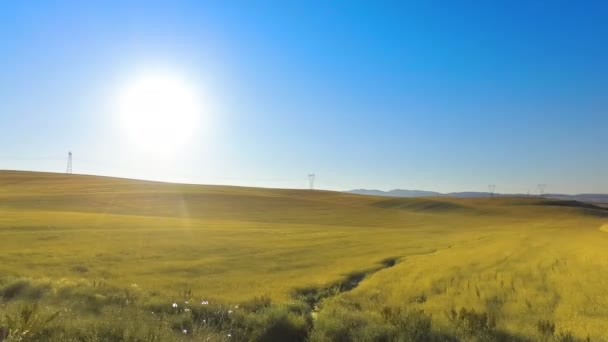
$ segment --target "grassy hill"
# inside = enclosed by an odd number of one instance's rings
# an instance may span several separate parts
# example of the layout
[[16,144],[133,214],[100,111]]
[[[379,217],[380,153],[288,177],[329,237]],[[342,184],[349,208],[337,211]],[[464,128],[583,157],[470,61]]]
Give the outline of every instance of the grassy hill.
[[[96,339],[113,326],[118,340],[135,340],[151,326],[161,340],[171,339],[270,340],[276,330],[299,331],[301,339],[322,340],[394,340],[402,332],[442,340],[535,339],[586,338],[606,341],[605,323],[608,319],[608,234],[599,229],[608,222],[608,210],[578,202],[525,198],[392,198],[356,195],[336,192],[174,184],[92,176],[10,171],[0,172],[0,308],[17,317],[28,303],[41,302],[40,317],[66,307],[69,311],[39,330],[40,337],[70,339],[84,326]],[[138,325],[108,320],[118,314],[137,318]],[[0,322],[0,339],[9,332],[9,322]]]

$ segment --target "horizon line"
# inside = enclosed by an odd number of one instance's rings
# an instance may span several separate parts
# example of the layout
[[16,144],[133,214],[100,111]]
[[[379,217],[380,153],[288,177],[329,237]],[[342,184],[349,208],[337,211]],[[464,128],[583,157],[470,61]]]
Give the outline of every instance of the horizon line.
[[[310,191],[311,189],[304,187],[300,188],[292,187],[279,187],[261,186],[241,185],[221,183],[206,183],[186,182],[162,180],[158,179],[136,178],[121,176],[114,176],[98,174],[78,173],[71,173],[52,171],[26,170],[19,169],[0,169],[1,172],[44,173],[58,175],[67,175],[110,178],[128,180],[169,184],[184,185],[213,186],[235,187],[246,188],[270,189],[291,190],[306,190]],[[339,190],[320,188],[316,188],[312,191],[322,191],[348,193],[362,195],[370,195],[354,193],[354,191],[378,191],[384,193],[389,193],[392,191],[415,191],[436,193],[439,196],[407,196],[408,197],[434,197],[445,196],[449,197],[450,194],[474,193],[481,194],[491,194],[491,192],[485,191],[475,191],[471,190],[443,192],[431,190],[425,190],[397,188],[386,190],[363,188],[357,188],[346,190]],[[541,197],[555,195],[575,196],[594,195],[604,195],[608,196],[608,193],[561,193],[557,192],[545,193],[541,195],[536,193],[532,194],[518,193],[501,193],[495,192],[494,195],[506,197],[510,196],[517,197]],[[406,196],[394,196],[392,197],[402,197],[406,198]]]

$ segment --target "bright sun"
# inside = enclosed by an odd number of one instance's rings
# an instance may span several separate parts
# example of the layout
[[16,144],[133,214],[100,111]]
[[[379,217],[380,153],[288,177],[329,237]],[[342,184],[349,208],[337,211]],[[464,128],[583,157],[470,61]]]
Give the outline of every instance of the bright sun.
[[155,73],[136,78],[121,91],[119,98],[119,116],[122,126],[130,140],[137,146],[151,152],[172,152],[186,142],[192,135],[199,119],[201,108],[199,96],[193,87],[185,80],[173,74],[161,73]]

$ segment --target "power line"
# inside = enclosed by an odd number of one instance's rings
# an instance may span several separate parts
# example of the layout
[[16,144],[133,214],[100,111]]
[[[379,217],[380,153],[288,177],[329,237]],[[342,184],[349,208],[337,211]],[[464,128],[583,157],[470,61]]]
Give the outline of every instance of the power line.
[[497,185],[492,184],[487,186],[489,187],[488,188],[490,193],[490,197],[494,197],[494,193],[496,186]]
[[59,157],[57,156],[37,157],[30,157],[10,156],[0,156],[0,160],[5,161],[31,161],[52,160],[65,160],[64,156]]
[[67,165],[66,172],[68,174],[72,174],[72,152],[70,151],[69,150],[68,155]]
[[539,195],[541,198],[544,194],[546,186],[546,184],[538,184],[537,186],[539,190]]
[[310,173],[309,175],[308,173],[309,186],[310,190],[314,190],[315,175],[314,173]]

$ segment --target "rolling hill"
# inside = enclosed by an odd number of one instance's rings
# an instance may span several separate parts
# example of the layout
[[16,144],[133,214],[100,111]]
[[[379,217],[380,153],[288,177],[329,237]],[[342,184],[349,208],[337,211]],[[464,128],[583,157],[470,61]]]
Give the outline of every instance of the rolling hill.
[[[77,318],[92,333],[102,317],[116,324],[112,317],[137,316],[137,329],[128,324],[123,328],[140,337],[139,329],[163,329],[161,340],[195,338],[181,335],[181,330],[196,331],[196,338],[226,339],[227,333],[247,339],[281,321],[303,338],[317,341],[332,340],[340,336],[381,336],[412,338],[408,329],[395,327],[396,322],[423,322],[427,336],[463,339],[481,334],[491,340],[506,336],[512,340],[540,338],[539,321],[551,322],[559,331],[579,338],[604,339],[608,308],[607,251],[608,236],[602,228],[608,219],[607,209],[575,201],[519,197],[477,198],[434,197],[409,198],[361,195],[340,192],[176,184],[92,176],[0,170],[0,298],[9,315],[23,303],[36,302],[50,308],[65,308],[69,312],[55,327],[76,335],[80,328],[66,323]],[[468,331],[472,319],[492,318],[478,331]]]

